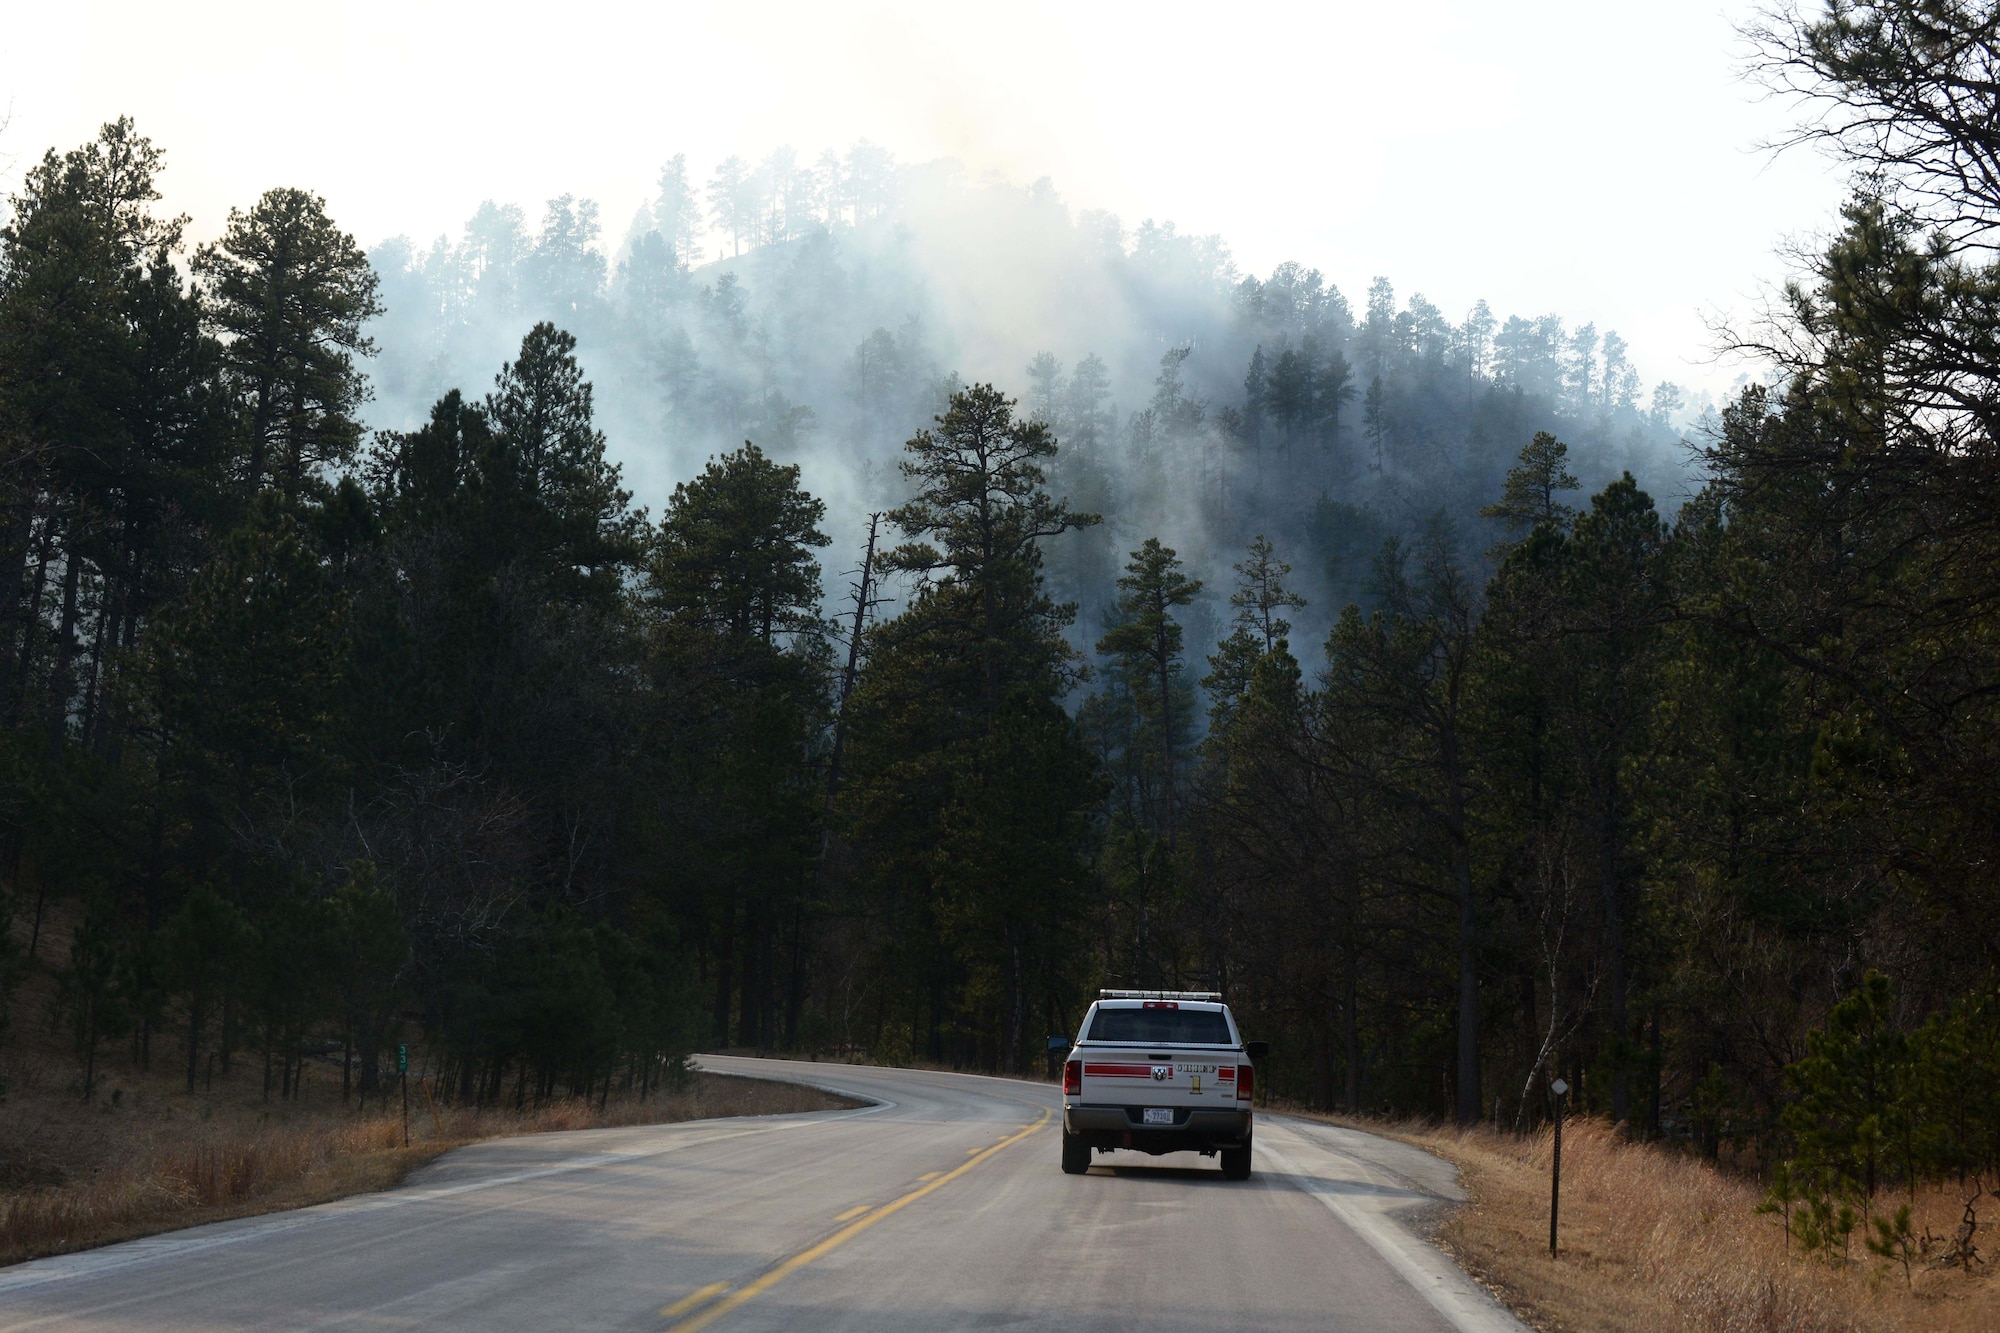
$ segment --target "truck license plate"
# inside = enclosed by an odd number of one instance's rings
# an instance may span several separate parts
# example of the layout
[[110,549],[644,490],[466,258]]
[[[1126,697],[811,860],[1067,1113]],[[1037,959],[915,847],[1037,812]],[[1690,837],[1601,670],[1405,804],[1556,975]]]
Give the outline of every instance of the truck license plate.
[[1174,1118],[1172,1108],[1145,1108],[1143,1112],[1143,1123],[1147,1125],[1172,1125]]

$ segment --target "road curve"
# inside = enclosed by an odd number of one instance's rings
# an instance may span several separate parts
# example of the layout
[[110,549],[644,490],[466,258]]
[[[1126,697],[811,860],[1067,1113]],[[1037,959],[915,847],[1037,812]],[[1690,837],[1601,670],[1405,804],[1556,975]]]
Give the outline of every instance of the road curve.
[[1441,1333],[1518,1333],[1522,1328],[1396,1217],[1456,1196],[1449,1168],[1419,1151],[1349,1131],[1259,1115],[1254,1179],[1226,1183],[1212,1159],[1109,1154],[1085,1177],[1058,1171],[1056,1091],[1047,1085],[942,1073],[701,1056],[704,1068],[809,1082],[872,1100],[863,1110],[527,1136],[461,1148],[415,1174],[399,1189],[274,1216],[213,1225],[0,1270],[0,1330],[416,1329],[603,1329],[734,1333],[778,1329],[1301,1329]]

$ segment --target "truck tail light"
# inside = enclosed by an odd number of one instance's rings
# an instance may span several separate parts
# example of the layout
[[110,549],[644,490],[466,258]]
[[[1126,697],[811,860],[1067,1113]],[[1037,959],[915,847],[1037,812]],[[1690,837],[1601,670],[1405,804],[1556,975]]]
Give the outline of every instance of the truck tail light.
[[1254,1067],[1246,1064],[1237,1066],[1236,1093],[1239,1100],[1250,1100],[1254,1092]]
[[1080,1096],[1082,1084],[1082,1060],[1073,1059],[1066,1062],[1064,1072],[1063,1093],[1067,1096]]

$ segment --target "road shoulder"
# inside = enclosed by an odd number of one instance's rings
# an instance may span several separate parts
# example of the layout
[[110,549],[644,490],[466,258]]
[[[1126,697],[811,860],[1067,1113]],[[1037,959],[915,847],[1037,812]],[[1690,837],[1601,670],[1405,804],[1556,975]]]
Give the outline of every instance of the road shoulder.
[[1362,1239],[1460,1333],[1529,1333],[1525,1326],[1431,1239],[1439,1223],[1466,1198],[1455,1166],[1419,1148],[1352,1129],[1261,1112],[1257,1132],[1258,1153],[1290,1184],[1315,1198]]

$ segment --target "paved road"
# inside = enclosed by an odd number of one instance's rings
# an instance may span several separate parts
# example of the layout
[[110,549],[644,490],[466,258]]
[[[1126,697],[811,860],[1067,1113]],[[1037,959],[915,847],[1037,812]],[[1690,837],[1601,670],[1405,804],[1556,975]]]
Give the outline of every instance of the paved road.
[[975,1329],[1009,1327],[1084,1330],[1300,1329],[1486,1333],[1521,1329],[1396,1218],[1456,1196],[1450,1169],[1416,1150],[1347,1131],[1259,1116],[1254,1179],[1226,1183],[1212,1159],[1111,1154],[1083,1178],[1059,1173],[1055,1091],[1046,1085],[936,1073],[702,1057],[715,1071],[791,1077],[875,1100],[866,1110],[543,1135],[479,1144],[447,1155],[396,1190],[278,1216],[225,1223],[0,1271],[0,1330],[391,1329],[570,1330]]

